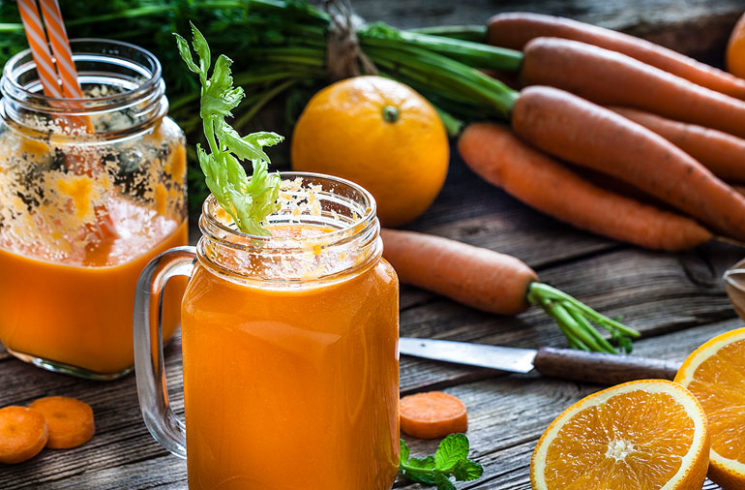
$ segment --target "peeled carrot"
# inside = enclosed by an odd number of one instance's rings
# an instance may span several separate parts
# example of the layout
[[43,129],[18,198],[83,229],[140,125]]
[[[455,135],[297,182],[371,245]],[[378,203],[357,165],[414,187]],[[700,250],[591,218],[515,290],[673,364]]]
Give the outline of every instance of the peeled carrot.
[[393,266],[402,282],[430,290],[453,299],[461,303],[487,312],[512,315],[522,312],[529,306],[526,300],[530,284],[538,279],[536,273],[525,263],[514,257],[441,237],[406,231],[384,229],[380,232],[384,243],[384,256]]
[[401,428],[403,432],[411,436],[424,439],[440,438],[453,433],[465,432],[468,426],[466,405],[456,397],[442,392],[428,392],[406,396],[401,399],[399,403]]
[[629,35],[565,18],[531,13],[505,13],[496,15],[488,21],[487,37],[489,44],[520,50],[531,40],[538,37],[552,37],[568,39],[582,42],[618,52],[707,88],[741,99],[745,99],[745,80],[653,43]]
[[81,445],[91,439],[95,431],[93,412],[89,405],[76,399],[62,396],[54,396],[39,399],[31,403],[29,407],[43,415],[47,422],[49,429],[49,437],[46,444],[48,448],[56,449],[73,448]]
[[717,130],[696,125],[667,119],[653,114],[633,109],[617,107],[611,107],[612,110],[660,135],[693,157],[720,178],[729,182],[736,182],[745,183],[745,139],[740,138]]
[[511,195],[540,211],[584,229],[619,240],[654,249],[679,250],[690,248],[710,240],[711,234],[692,220],[654,207],[603,189],[589,182],[548,156],[524,144],[507,127],[478,122],[467,127],[461,136],[458,145],[460,154],[471,169],[487,181],[502,188]]
[[533,146],[567,161],[603,172],[625,181],[696,218],[704,224],[726,236],[745,241],[745,199],[690,156],[662,137],[635,123],[611,111],[564,91],[549,87],[535,86],[523,89],[512,110],[512,127],[521,138]]
[[644,110],[677,120],[689,122],[745,137],[745,101],[737,99],[703,87],[617,52],[580,42],[556,38],[536,38],[525,46],[521,77],[526,85],[548,85],[563,89],[599,104],[625,106]]
[[47,442],[49,433],[47,423],[43,415],[36,411],[25,407],[15,406],[8,406],[0,409],[0,463],[13,464],[28,460],[40,452]]

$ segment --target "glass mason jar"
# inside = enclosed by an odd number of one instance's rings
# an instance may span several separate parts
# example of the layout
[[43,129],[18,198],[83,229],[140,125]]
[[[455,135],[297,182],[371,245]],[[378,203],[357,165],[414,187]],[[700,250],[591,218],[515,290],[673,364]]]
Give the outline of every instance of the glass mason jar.
[[[329,490],[388,490],[394,482],[399,463],[398,382],[398,279],[393,269],[382,257],[382,245],[373,197],[358,185],[334,177],[302,173],[283,173],[282,210],[269,217],[270,238],[252,236],[236,231],[212,196],[206,199],[200,220],[201,238],[196,248],[186,247],[170,250],[150,263],[140,278],[135,306],[135,362],[139,399],[145,423],[155,438],[175,455],[186,457],[190,490],[223,488],[264,490],[314,488]],[[151,334],[151,301],[171,277],[190,276],[182,307],[182,344],[186,427],[169,409],[164,376],[162,345],[150,345],[159,336]]]
[[[0,340],[12,355],[50,370],[98,379],[113,379],[130,371],[133,365],[132,314],[136,281],[143,267],[156,255],[171,247],[187,244],[184,134],[167,115],[168,106],[159,62],[151,53],[130,44],[104,40],[73,40],[71,44],[84,99],[56,99],[44,96],[30,51],[21,52],[6,63],[0,83],[0,239]],[[173,283],[163,303],[164,334],[167,338],[178,325],[180,299],[184,284]]]

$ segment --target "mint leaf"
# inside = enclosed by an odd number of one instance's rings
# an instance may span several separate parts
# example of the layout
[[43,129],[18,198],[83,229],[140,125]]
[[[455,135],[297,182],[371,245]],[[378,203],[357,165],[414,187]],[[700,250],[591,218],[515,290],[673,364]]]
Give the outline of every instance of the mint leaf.
[[437,490],[456,490],[455,486],[444,473],[437,473],[434,479],[434,482],[437,486]]
[[435,485],[436,473],[431,471],[419,472],[407,470],[402,474],[408,479],[412,481],[429,485]]
[[468,459],[469,445],[468,438],[463,434],[451,434],[441,441],[434,456],[428,456],[424,458],[411,457],[409,447],[402,438],[400,442],[400,472],[402,476],[412,481],[437,486],[437,490],[454,490],[456,486],[450,481],[451,476],[460,481],[466,481],[478,479],[484,473],[481,465]]
[[451,434],[442,440],[435,454],[434,458],[437,470],[445,472],[449,472],[458,462],[467,458],[469,450],[469,443],[467,437],[463,434]]
[[401,466],[404,476],[413,481],[426,484],[433,485],[435,484],[435,466],[434,459],[431,455],[425,458],[419,458],[413,457],[401,462]]
[[466,481],[475,480],[481,477],[483,473],[483,468],[480,464],[470,460],[464,460],[457,463],[453,469],[453,476],[459,481]]
[[[283,138],[275,133],[263,132],[242,136],[224,120],[239,105],[244,96],[243,88],[233,86],[231,67],[232,61],[225,55],[218,56],[210,77],[211,54],[207,41],[198,29],[191,23],[193,36],[192,47],[199,58],[199,66],[195,63],[188,42],[182,37],[175,33],[179,53],[189,69],[199,75],[201,86],[200,111],[209,152],[197,144],[198,161],[205,177],[205,183],[219,204],[233,219],[236,225],[242,232],[254,235],[266,235],[270,233],[261,225],[267,216],[279,209],[278,198],[281,179],[278,174],[269,174],[268,169],[269,158],[262,148],[279,143]],[[251,160],[253,176],[249,179],[240,160]]]
[[410,453],[410,449],[406,443],[403,439],[400,439],[400,460],[402,464],[407,462],[409,458]]
[[409,468],[417,470],[428,470],[430,471],[435,469],[435,462],[433,456],[428,456],[425,458],[420,458],[412,457],[408,459],[407,465]]

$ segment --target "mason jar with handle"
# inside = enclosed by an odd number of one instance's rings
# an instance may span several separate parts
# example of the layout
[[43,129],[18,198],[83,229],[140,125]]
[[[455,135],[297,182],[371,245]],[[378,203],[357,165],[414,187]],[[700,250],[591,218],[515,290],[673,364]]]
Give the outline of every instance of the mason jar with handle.
[[[144,420],[154,438],[176,455],[187,458],[189,489],[296,489],[305,488],[379,490],[390,489],[397,473],[399,455],[398,388],[398,279],[393,269],[382,257],[382,243],[372,195],[354,183],[318,174],[286,173],[280,195],[282,209],[268,217],[269,237],[258,237],[238,232],[212,196],[205,201],[200,222],[202,235],[197,246],[171,249],[151,262],[142,273],[136,293],[134,331],[137,388]],[[177,276],[190,276],[182,306],[182,347],[184,380],[185,424],[172,413],[168,402],[164,375],[161,324],[152,335],[152,309],[168,281]]]
[[[169,248],[187,243],[185,138],[179,127],[167,117],[168,105],[159,61],[150,52],[130,44],[100,39],[83,39],[70,42],[84,97],[79,99],[57,99],[45,96],[30,51],[21,52],[6,63],[0,83],[0,303],[0,342],[16,357],[51,370],[96,379],[114,379],[130,371],[133,365],[131,321],[136,281],[143,267],[155,256]],[[183,282],[173,281],[163,303],[164,336],[169,337],[177,327]]]

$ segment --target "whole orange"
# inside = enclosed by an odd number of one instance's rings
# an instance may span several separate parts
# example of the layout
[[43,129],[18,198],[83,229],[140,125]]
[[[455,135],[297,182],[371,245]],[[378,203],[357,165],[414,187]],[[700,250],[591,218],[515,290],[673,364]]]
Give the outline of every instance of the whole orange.
[[378,217],[383,225],[392,227],[406,224],[424,212],[431,204],[439,192],[445,180],[449,158],[449,149],[446,131],[437,113],[430,103],[408,86],[392,80],[376,76],[362,76],[343,80],[330,85],[313,96],[298,120],[292,137],[291,154],[293,170],[319,172],[345,178],[357,183],[372,193],[376,200]]
[[741,78],[745,78],[745,15],[744,13],[735,26],[730,37],[726,53],[726,64],[729,72]]

